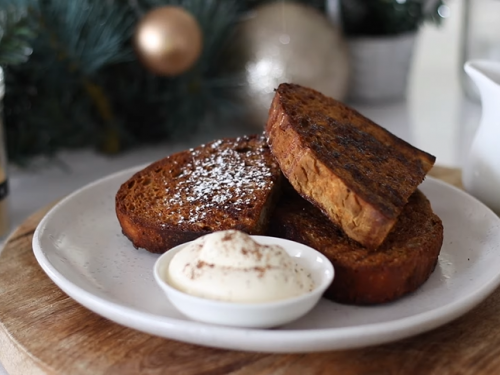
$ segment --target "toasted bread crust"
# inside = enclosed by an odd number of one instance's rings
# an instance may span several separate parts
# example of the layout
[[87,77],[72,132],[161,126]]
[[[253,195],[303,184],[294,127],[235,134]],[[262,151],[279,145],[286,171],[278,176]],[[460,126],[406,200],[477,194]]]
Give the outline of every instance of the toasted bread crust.
[[264,136],[247,136],[238,138],[218,140],[199,147],[174,154],[156,162],[138,172],[122,185],[116,195],[115,204],[117,217],[123,232],[137,248],[142,248],[155,253],[162,253],[175,246],[216,230],[238,229],[251,234],[263,234],[267,229],[270,213],[274,207],[278,196],[281,179],[281,172],[269,149]]
[[323,253],[334,264],[335,274],[334,281],[325,294],[326,297],[341,303],[366,305],[390,302],[415,290],[426,281],[436,266],[443,239],[443,227],[440,219],[433,213],[429,201],[418,189],[410,198],[392,231],[381,246],[376,250],[369,250],[346,236],[340,228],[327,220],[319,210],[296,194],[289,194],[280,201],[272,219],[269,234],[297,241],[312,247]]
[[410,195],[414,192],[434,163],[435,157],[415,148],[348,107],[311,89],[291,84],[281,84],[277,90],[270,109],[266,130],[269,145],[284,174],[296,190],[342,228],[348,236],[369,248],[377,248],[389,233]]

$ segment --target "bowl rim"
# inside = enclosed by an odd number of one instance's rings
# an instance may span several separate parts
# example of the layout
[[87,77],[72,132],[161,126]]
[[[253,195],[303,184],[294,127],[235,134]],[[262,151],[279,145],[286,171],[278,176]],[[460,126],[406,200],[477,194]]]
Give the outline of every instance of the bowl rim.
[[[303,303],[319,294],[318,300],[333,281],[335,277],[335,270],[330,260],[316,249],[298,242],[271,236],[257,235],[250,235],[251,238],[255,240],[271,238],[284,248],[289,255],[287,244],[300,247],[315,256],[314,262],[322,265],[322,272],[321,283],[315,286],[311,291],[297,296],[269,302],[235,302],[215,300],[196,296],[183,292],[172,286],[165,280],[160,275],[159,269],[168,265],[175,254],[194,241],[189,241],[178,245],[170,249],[164,253],[156,260],[153,268],[155,281],[164,291],[168,297],[171,293],[177,298],[215,307],[220,308],[239,310],[259,310],[265,308],[276,308]],[[322,261],[320,262],[316,261],[319,257]],[[164,264],[168,258],[168,264]]]

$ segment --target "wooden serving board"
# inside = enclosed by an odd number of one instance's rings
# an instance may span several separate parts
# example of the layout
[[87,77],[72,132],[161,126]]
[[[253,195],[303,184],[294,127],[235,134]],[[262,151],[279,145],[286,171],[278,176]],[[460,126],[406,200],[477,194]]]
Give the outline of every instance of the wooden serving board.
[[[34,229],[49,207],[33,215],[21,225],[8,240],[0,259],[0,360],[11,375],[88,375],[158,375],[162,374],[185,375],[214,375],[218,374],[251,375],[278,374],[284,375],[331,374],[409,375],[416,374],[436,375],[459,374],[500,374],[500,288],[478,307],[458,320],[428,333],[390,344],[354,350],[305,354],[267,354],[231,351],[198,346],[151,336],[113,323],[91,312],[68,297],[49,279],[38,265],[32,253],[31,242]],[[459,171],[435,168],[431,174],[457,184],[460,180]]]

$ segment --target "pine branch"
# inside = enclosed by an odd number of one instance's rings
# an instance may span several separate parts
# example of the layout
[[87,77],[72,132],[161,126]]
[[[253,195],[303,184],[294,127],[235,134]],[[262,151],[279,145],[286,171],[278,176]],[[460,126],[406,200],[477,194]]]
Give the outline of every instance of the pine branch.
[[51,43],[62,58],[67,58],[72,69],[77,69],[87,76],[92,74],[104,66],[129,60],[133,57],[131,49],[124,48],[125,42],[130,38],[132,29],[132,21],[124,10],[111,2],[96,0],[80,0],[76,1],[58,0],[52,0],[41,8],[42,27],[46,29],[51,39]]
[[28,7],[14,7],[13,5],[3,4],[0,11],[0,66],[14,65],[23,63],[27,61],[32,52],[31,44],[36,34],[34,29],[28,19]]
[[[208,114],[237,110],[232,91],[240,82],[223,67],[223,51],[235,25],[245,8],[237,0],[38,0],[0,0],[0,10],[2,3],[30,4],[29,22],[38,26],[36,37],[32,43],[33,53],[27,63],[10,67],[7,72],[7,90],[5,108],[9,158],[17,162],[25,161],[36,155],[51,155],[63,148],[69,148],[107,145],[107,149],[134,145],[187,136],[199,128]],[[133,27],[148,10],[160,5],[179,5],[195,16],[201,26],[204,38],[202,55],[193,68],[178,77],[170,78],[154,76],[139,62],[133,53],[131,37]]]

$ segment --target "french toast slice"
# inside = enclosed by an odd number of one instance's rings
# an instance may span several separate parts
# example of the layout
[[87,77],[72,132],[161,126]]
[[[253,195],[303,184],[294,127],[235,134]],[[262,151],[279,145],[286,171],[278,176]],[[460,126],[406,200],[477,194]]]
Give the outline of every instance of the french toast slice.
[[217,230],[236,229],[252,234],[262,234],[266,231],[271,213],[277,201],[282,177],[280,169],[269,149],[264,135],[256,135],[236,138],[219,140],[171,155],[152,164],[134,175],[119,188],[115,199],[116,213],[123,232],[131,241],[136,248],[143,248],[154,253],[162,253],[179,244]]
[[324,214],[341,227],[348,236],[368,248],[375,249],[384,241],[409,198],[434,164],[435,157],[412,146],[347,106],[314,90],[294,84],[281,84],[276,91],[270,110],[265,132],[272,152],[276,158],[284,175],[301,195],[320,209]]
[[399,217],[393,229],[379,248],[375,250],[369,250],[350,238],[335,224],[327,220],[320,210],[289,189],[280,200],[274,212],[268,234],[274,236],[292,240],[305,244],[323,253],[334,264],[335,276],[333,283],[325,293],[325,297],[340,303],[366,305],[383,303],[393,301],[415,290],[427,280],[435,268],[443,241],[443,228],[441,220],[433,212],[430,203],[423,193],[419,190],[412,194]]

